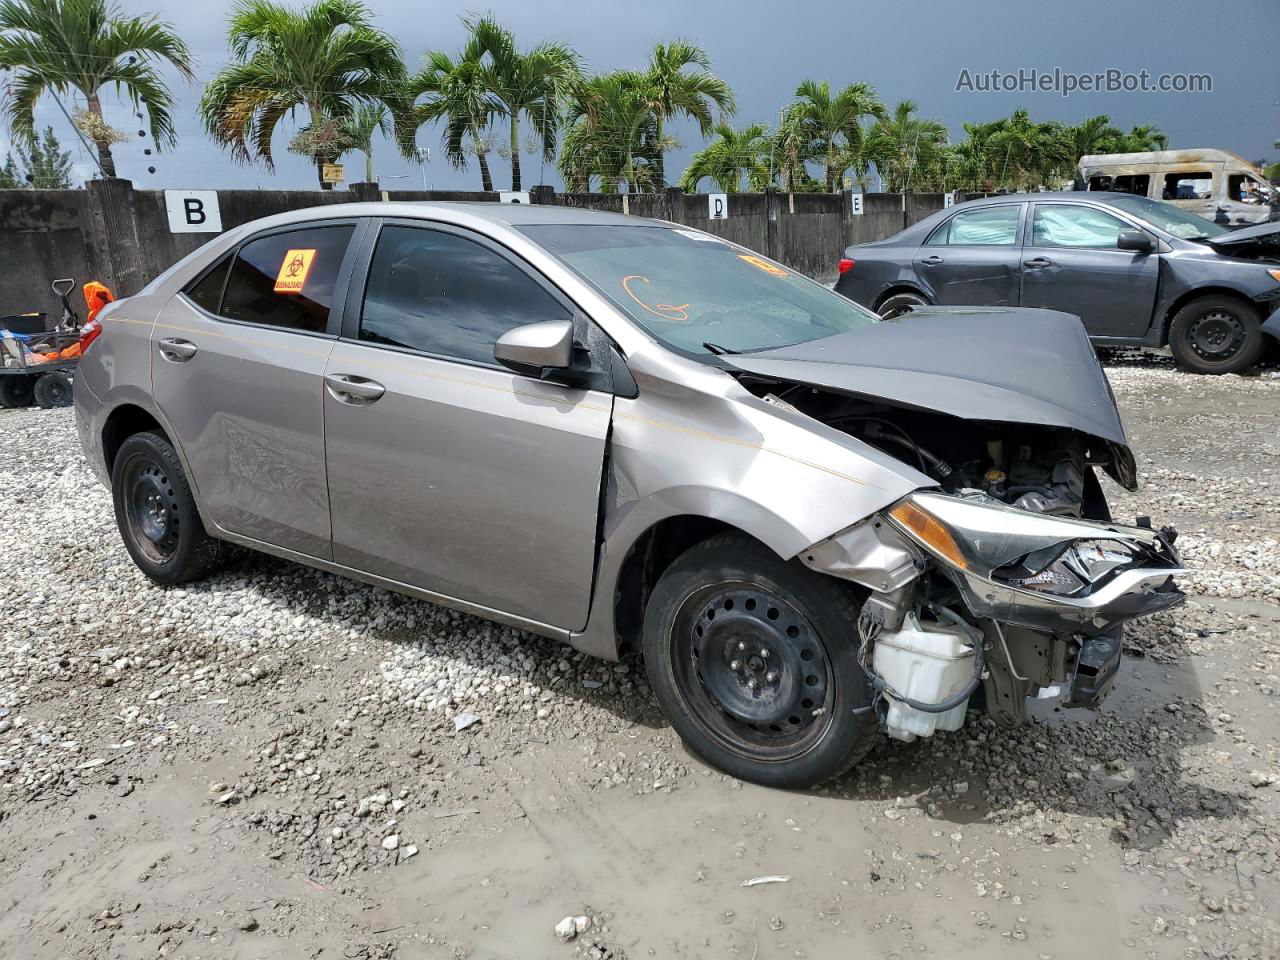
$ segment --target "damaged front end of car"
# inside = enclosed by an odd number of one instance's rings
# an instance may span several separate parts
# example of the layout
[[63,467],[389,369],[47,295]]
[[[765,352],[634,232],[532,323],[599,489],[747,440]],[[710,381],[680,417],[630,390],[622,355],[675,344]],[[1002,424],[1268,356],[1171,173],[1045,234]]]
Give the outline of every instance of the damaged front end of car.
[[869,591],[857,625],[858,655],[878,694],[887,733],[902,741],[960,727],[976,693],[996,723],[1012,728],[1025,720],[1027,699],[1065,693],[1065,705],[1095,708],[1109,691],[1120,662],[1122,624],[1168,608],[1185,599],[1172,580],[1184,571],[1173,543],[1175,532],[1049,515],[1008,505],[975,490],[957,494],[917,491],[886,510],[805,551],[800,558],[811,569],[858,583]]

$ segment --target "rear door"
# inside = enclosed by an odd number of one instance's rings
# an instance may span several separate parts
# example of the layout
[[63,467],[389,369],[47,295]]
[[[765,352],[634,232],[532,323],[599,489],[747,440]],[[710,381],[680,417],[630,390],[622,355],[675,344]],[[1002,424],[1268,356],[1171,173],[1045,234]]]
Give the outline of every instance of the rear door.
[[347,271],[345,264],[358,223],[350,219],[294,226],[257,235],[219,261],[163,307],[151,336],[153,394],[188,462],[207,519],[232,532],[314,557],[330,557],[330,521],[324,457],[323,372],[336,336]]
[[948,305],[1016,306],[1018,302],[1020,259],[1019,241],[1021,220],[1026,203],[1001,203],[962,209],[935,229],[918,250],[913,260],[913,266],[924,290],[934,303]]
[[334,561],[475,605],[558,627],[576,629],[585,625],[592,582],[605,449],[612,408],[612,393],[562,385],[518,375],[493,361],[494,342],[501,333],[520,324],[574,317],[574,309],[557,290],[495,242],[464,230],[414,221],[387,221],[368,254],[367,280],[349,298],[343,334],[325,368],[324,412]]
[[[1159,254],[1119,250],[1116,245],[1120,232],[1141,228],[1115,214],[1090,205],[1059,202],[1036,202],[1033,207],[1027,241],[1023,250],[1021,306],[1055,309],[1078,315],[1092,337],[1140,337],[1146,333],[1150,325],[1159,279]],[[1158,241],[1152,236],[1153,248],[1158,249]]]

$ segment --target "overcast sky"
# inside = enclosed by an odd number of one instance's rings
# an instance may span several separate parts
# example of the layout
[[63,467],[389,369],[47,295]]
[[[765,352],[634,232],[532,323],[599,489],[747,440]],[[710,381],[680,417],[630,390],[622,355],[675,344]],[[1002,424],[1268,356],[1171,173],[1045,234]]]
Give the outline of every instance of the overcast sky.
[[[733,87],[740,105],[734,123],[774,122],[801,79],[828,80],[834,88],[856,80],[872,83],[887,103],[914,98],[923,114],[942,120],[959,140],[962,122],[992,120],[1023,106],[1036,118],[1074,122],[1104,112],[1119,126],[1154,123],[1168,134],[1172,147],[1222,147],[1253,161],[1280,156],[1273,144],[1280,135],[1280,8],[1274,0],[1240,0],[1222,5],[1190,0],[1137,4],[1087,0],[1062,5],[1009,0],[957,4],[919,0],[800,5],[753,0],[650,0],[642,4],[617,0],[494,0],[464,6],[430,0],[371,0],[377,23],[398,39],[412,68],[428,49],[458,50],[465,39],[460,14],[491,11],[515,33],[522,48],[550,38],[569,43],[580,52],[593,72],[641,66],[654,43],[683,37],[707,48],[716,72]],[[206,139],[194,114],[201,86],[226,61],[225,32],[228,3],[119,0],[127,13],[155,12],[175,25],[191,46],[197,66],[194,85],[174,80],[180,141],[175,151],[145,158],[145,141],[135,138],[115,149],[118,171],[141,188],[314,187],[314,169],[284,149],[295,124],[286,122],[276,135],[277,169],[238,165]],[[1083,74],[1114,69],[1152,74],[1205,73],[1212,75],[1212,93],[989,93],[956,91],[959,75],[1021,69]],[[478,169],[455,171],[438,159],[440,131],[430,125],[418,131],[418,143],[434,151],[425,176],[433,188],[480,188]],[[375,147],[375,168],[386,188],[422,188],[422,171],[382,142]],[[675,179],[701,141],[695,128],[681,122],[670,131],[684,144],[668,161],[668,177]],[[76,139],[52,99],[45,97],[37,111],[39,124],[51,123],[66,146]],[[140,123],[109,92],[105,94],[109,121],[135,135]],[[524,155],[525,185],[560,182],[551,166]],[[491,160],[498,188],[510,186],[510,163],[495,156]],[[347,180],[363,179],[363,158],[355,153],[346,156]],[[79,172],[92,171],[89,154],[79,146],[72,151]]]

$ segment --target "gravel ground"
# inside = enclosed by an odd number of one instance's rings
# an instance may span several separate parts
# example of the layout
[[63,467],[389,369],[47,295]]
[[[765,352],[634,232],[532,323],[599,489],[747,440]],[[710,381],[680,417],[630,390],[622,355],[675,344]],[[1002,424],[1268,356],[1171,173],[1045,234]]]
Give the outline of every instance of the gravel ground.
[[[964,730],[909,746],[884,745],[850,777],[810,794],[763,790],[717,774],[686,754],[658,715],[641,672],[453,612],[265,557],[246,557],[207,583],[166,591],[147,582],[120,546],[108,498],[80,456],[68,410],[0,412],[0,956],[49,957],[824,957],[864,949],[881,956],[1026,957],[1280,957],[1280,829],[1280,675],[1280,377],[1194,378],[1159,363],[1109,365],[1145,483],[1136,495],[1108,487],[1116,514],[1176,524],[1193,573],[1191,603],[1130,630],[1122,681],[1098,715],[1037,704],[1035,723],[1009,733],[972,714]],[[789,880],[743,887],[745,879],[778,875]]]

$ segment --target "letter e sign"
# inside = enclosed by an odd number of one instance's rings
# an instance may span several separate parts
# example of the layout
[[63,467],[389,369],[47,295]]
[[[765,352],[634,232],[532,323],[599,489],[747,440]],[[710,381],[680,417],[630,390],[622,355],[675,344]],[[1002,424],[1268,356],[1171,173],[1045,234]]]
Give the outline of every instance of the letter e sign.
[[164,194],[170,231],[174,233],[200,232],[222,233],[217,191],[207,190],[165,190]]
[[287,251],[282,261],[273,289],[275,293],[301,294],[316,253],[316,249],[292,249]]

